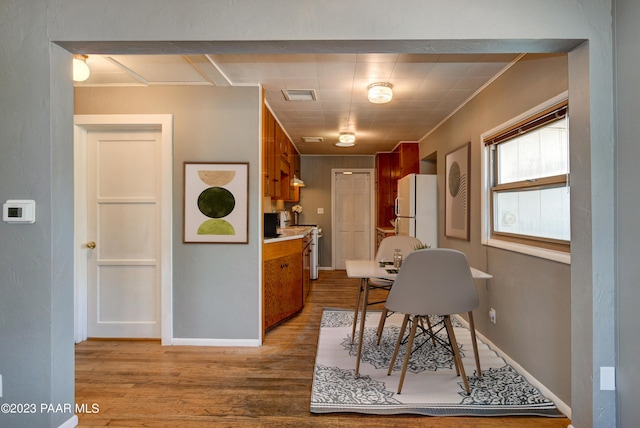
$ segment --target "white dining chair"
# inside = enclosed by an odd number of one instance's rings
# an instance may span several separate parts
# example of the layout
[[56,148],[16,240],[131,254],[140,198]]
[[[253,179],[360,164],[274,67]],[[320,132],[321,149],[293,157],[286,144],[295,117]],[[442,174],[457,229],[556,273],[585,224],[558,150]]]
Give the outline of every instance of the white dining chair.
[[[386,310],[405,314],[389,368],[388,374],[391,375],[403,338],[408,322],[411,321],[411,328],[407,342],[407,348],[398,387],[398,394],[401,393],[408,363],[411,357],[415,335],[420,320],[432,315],[442,316],[445,325],[457,373],[461,376],[467,393],[471,393],[451,322],[450,315],[467,313],[479,307],[479,300],[469,265],[465,255],[457,250],[437,248],[414,251],[407,256],[396,278],[385,303]],[[424,330],[426,334],[434,334],[429,330]],[[473,348],[477,359],[477,348]],[[475,336],[475,330],[470,333]]]

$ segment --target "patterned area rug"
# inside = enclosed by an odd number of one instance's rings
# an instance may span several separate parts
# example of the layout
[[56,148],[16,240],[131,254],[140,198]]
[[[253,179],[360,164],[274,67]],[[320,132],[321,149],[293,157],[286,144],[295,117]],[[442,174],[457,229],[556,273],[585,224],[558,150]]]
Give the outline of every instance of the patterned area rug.
[[[453,321],[456,336],[472,393],[468,396],[461,379],[456,376],[452,355],[441,345],[434,346],[429,340],[412,355],[401,394],[396,393],[405,350],[401,348],[391,376],[386,376],[403,315],[394,314],[387,320],[380,345],[376,344],[376,330],[381,312],[371,311],[367,313],[359,378],[355,376],[355,357],[357,350],[357,342],[351,345],[352,310],[324,309],[317,352],[311,400],[311,413],[351,412],[373,414],[398,414],[405,413],[438,416],[486,416],[531,415],[558,417],[564,416],[550,399],[546,398],[522,376],[486,345],[478,340],[479,354],[483,373],[480,379],[476,376],[475,362],[469,329],[457,319]],[[425,340],[416,336],[414,349]],[[446,340],[446,334],[443,330],[442,337]]]

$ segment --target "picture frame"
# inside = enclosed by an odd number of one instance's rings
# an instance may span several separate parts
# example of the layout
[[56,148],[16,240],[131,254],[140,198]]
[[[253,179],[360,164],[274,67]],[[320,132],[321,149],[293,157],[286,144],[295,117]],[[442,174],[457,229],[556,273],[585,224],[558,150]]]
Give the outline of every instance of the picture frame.
[[470,241],[470,203],[469,199],[470,191],[470,142],[461,146],[446,154],[445,171],[445,237],[454,238]]
[[248,179],[249,163],[184,162],[183,243],[211,243],[244,244],[248,243],[248,204],[249,184]]

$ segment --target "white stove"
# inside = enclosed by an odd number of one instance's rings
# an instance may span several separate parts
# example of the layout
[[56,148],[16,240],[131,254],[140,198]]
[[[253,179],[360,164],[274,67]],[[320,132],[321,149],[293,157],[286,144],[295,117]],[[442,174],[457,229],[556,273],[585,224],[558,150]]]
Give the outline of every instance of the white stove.
[[316,225],[299,225],[302,226],[308,226],[312,228],[310,233],[312,238],[311,244],[310,265],[310,276],[312,280],[318,279],[318,268],[319,260],[318,262],[319,244],[319,240],[322,236],[322,229]]

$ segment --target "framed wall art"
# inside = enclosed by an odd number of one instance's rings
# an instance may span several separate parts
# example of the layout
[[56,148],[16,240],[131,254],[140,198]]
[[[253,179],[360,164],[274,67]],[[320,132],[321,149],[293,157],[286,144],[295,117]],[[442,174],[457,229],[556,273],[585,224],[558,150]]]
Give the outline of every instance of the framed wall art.
[[446,155],[445,186],[445,236],[455,238],[466,240],[470,239],[469,223],[470,217],[469,191],[470,147],[470,143],[467,143],[462,146],[450,152]]
[[183,239],[184,243],[248,243],[248,163],[212,163],[184,162],[184,226]]

